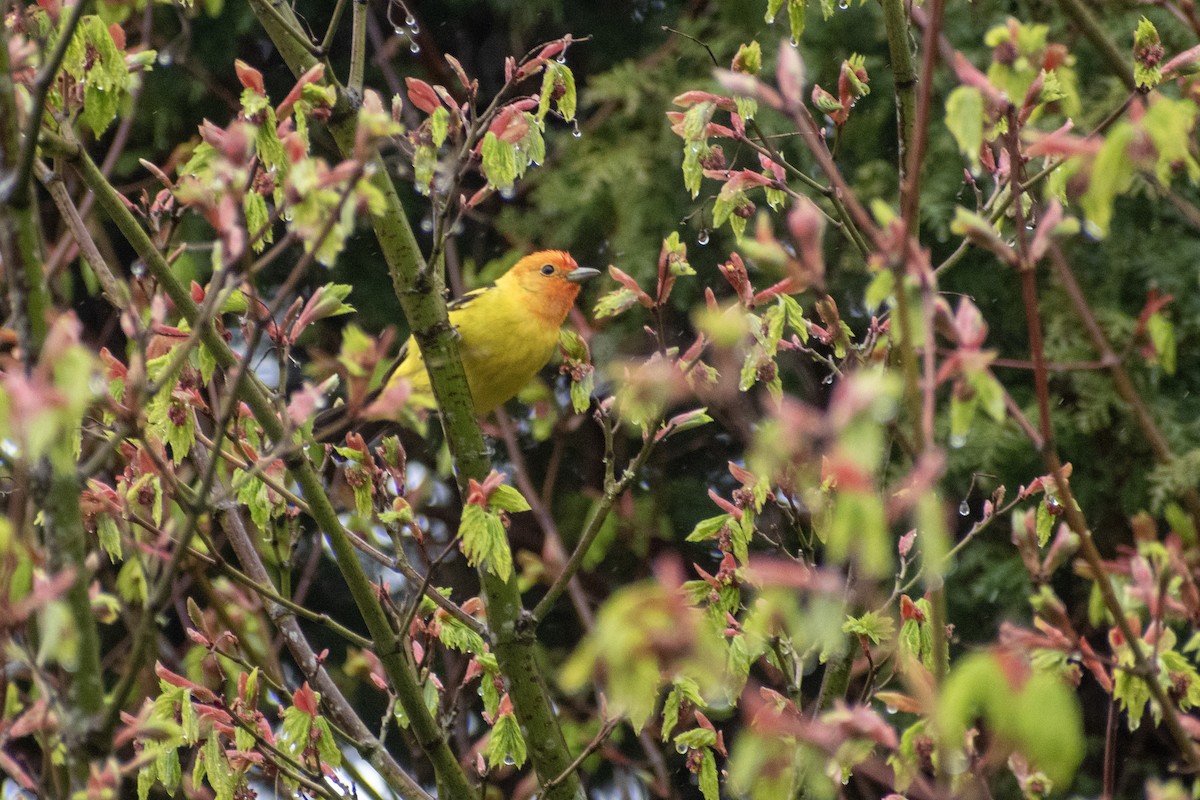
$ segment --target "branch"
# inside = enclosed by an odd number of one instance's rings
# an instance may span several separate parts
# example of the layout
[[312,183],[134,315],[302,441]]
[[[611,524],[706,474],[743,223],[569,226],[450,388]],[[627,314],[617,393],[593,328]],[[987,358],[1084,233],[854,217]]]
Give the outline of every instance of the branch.
[[21,179],[22,172],[19,166],[23,157],[18,120],[18,113],[7,32],[4,25],[0,23],[0,262],[6,265],[4,271],[8,281],[11,323],[16,330],[27,368],[35,361],[47,331],[46,313],[49,307],[49,300],[42,263],[41,243],[35,205],[35,198],[28,172]]
[[[475,792],[432,716],[424,705],[423,695],[373,586],[359,562],[357,554],[309,459],[291,452],[284,464],[309,503],[311,515],[329,539],[343,575],[375,643],[383,666],[410,718],[414,736],[434,767],[440,785],[451,797],[472,798]],[[100,205],[121,231],[184,318],[194,325],[198,319],[198,309],[187,288],[183,285],[113,187],[104,178],[86,152],[47,132],[43,140],[44,148],[74,164]],[[248,374],[239,394],[271,441],[284,442],[290,437],[266,390],[254,375]],[[239,361],[222,337],[210,325],[201,327],[203,341],[223,370],[232,370]]]
[[1080,0],[1057,0],[1060,9],[1074,21],[1084,35],[1098,50],[1112,73],[1121,80],[1128,90],[1132,92],[1138,90],[1134,74],[1129,64],[1130,56],[1119,49],[1088,7]]
[[[883,0],[884,18],[891,66],[896,94],[897,127],[898,131],[900,180],[902,187],[909,178],[908,171],[910,161],[909,150],[914,144],[915,101],[915,91],[917,80],[909,39],[908,20],[903,0]],[[926,82],[930,76],[926,75]]]
[[[1160,683],[1156,667],[1149,662],[1143,650],[1139,632],[1135,632],[1116,594],[1087,522],[1076,502],[1055,447],[1050,417],[1050,402],[1034,270],[1029,260],[1027,234],[1020,196],[1022,167],[1015,110],[1009,108],[1007,142],[1010,155],[1014,202],[1014,224],[1020,256],[1023,297],[1028,324],[1031,354],[1035,367],[1035,382],[1043,442],[1043,459],[1061,495],[1062,505],[1068,526],[1080,538],[1080,550],[1092,573],[1092,578],[1100,592],[1105,606],[1125,639],[1134,658],[1135,666],[1131,672],[1143,680],[1151,695],[1160,707],[1163,719],[1182,756],[1192,770],[1200,769],[1200,754],[1180,721],[1177,708]],[[1088,307],[1056,242],[1052,242],[1050,248],[1053,262],[1064,284],[1071,282],[1074,286],[1068,292],[1091,335],[1098,334],[1103,345],[1102,356],[1111,355],[1117,370],[1114,374],[1114,382],[1132,393],[1134,407],[1145,413],[1152,430],[1157,433],[1141,400],[1105,340]]]
[[[462,494],[469,479],[483,480],[491,469],[490,455],[475,415],[459,352],[457,337],[449,323],[444,296],[444,275],[427,267],[389,173],[376,153],[371,181],[383,198],[383,208],[372,220],[398,298],[426,363]],[[483,568],[479,573],[485,595],[489,627],[495,633],[494,650],[501,670],[509,682],[509,692],[518,719],[524,729],[534,769],[542,783],[564,772],[572,759],[541,677],[535,652],[533,632],[519,623],[525,615],[515,574],[504,582]],[[294,74],[301,75],[317,62],[308,49],[295,45],[294,18],[286,5],[276,13],[269,0],[251,0],[251,7]],[[328,127],[343,154],[355,151],[355,123],[345,91],[341,88]],[[573,776],[544,793],[546,800],[584,798],[579,778]],[[446,796],[465,799],[476,794],[464,785]],[[339,560],[354,560],[347,540],[347,553],[338,552]],[[317,477],[308,464],[314,491],[321,491]],[[447,755],[451,752],[439,732],[437,740]],[[340,528],[335,512],[328,507],[330,522]],[[356,561],[342,568],[361,570]],[[325,82],[340,89],[327,73]],[[463,774],[457,762],[453,765],[458,776]],[[434,745],[434,741],[421,741],[422,745]],[[307,497],[310,490],[301,483]]]
[[[429,795],[398,765],[357,714],[328,674],[300,628],[293,611],[281,604],[266,602],[267,614],[282,635],[285,645],[303,673],[320,693],[322,702],[338,726],[345,730],[360,751],[393,789],[408,800],[431,800]],[[235,502],[227,500],[216,506],[218,516],[234,551],[252,581],[263,586],[272,586],[270,577]],[[207,453],[197,451],[197,461],[203,468],[208,458]],[[230,490],[223,482],[218,488],[227,498]]]
[[[532,612],[532,617],[535,625],[545,618],[580,567],[591,545],[600,531],[615,502],[634,480],[654,448],[656,441],[655,435],[651,434],[645,439],[641,449],[619,479],[607,479],[604,494],[586,525],[570,558],[550,588]],[[611,424],[606,416],[600,421],[605,428],[606,439],[611,442],[612,434]],[[609,468],[611,473],[611,446],[609,446]]]
[[[28,118],[16,173],[10,179],[12,184],[0,184],[0,200],[11,200],[17,204],[33,202],[29,190],[41,123],[49,90],[55,79],[63,59],[87,4],[81,0],[77,0],[71,10],[71,14],[59,32],[55,48],[49,59],[41,66],[33,87],[33,101]],[[10,72],[10,64],[0,64],[0,70]],[[15,115],[11,124],[16,125]],[[7,60],[7,53],[3,58]]]

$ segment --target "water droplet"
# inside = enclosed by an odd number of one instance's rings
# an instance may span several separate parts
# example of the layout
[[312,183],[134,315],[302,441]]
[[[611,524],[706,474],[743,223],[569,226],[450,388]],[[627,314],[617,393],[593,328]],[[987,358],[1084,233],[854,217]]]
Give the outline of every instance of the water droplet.
[[822,381],[822,385],[831,385],[834,379],[834,374],[830,373],[824,377]]
[[406,14],[405,20],[405,24],[411,28],[413,26],[417,24],[415,16],[410,12]]
[[509,766],[514,766],[516,762],[514,757],[510,754],[507,754],[503,760],[504,765]]
[[408,26],[408,28],[410,35],[415,36],[420,33],[420,25],[414,22]]
[[133,262],[130,267],[130,271],[133,277],[137,279],[141,279],[146,275],[147,269],[145,263],[139,259]]
[[961,501],[958,510],[960,516],[967,517],[971,512],[969,501],[965,499]]
[[843,10],[847,10],[850,4],[848,0],[839,0],[838,5],[839,9]]
[[697,238],[697,245],[704,246],[708,244],[710,240],[710,231],[706,228],[702,228],[699,232]]
[[409,49],[411,54],[420,54],[421,48],[417,41],[411,41]]
[[158,53],[157,61],[160,66],[169,66],[174,62],[174,57],[170,50],[164,49]]
[[582,132],[579,127],[577,119],[573,122],[572,135],[575,138],[582,138]]
[[799,42],[797,38],[794,36],[790,38],[790,45],[794,48],[799,46]]
[[949,443],[950,447],[955,449],[963,447],[966,443],[967,439],[966,435],[952,435],[949,439]]
[[432,218],[427,216],[421,220],[420,225],[421,230],[427,233],[432,232],[433,228],[433,223]]
[[687,745],[681,742],[677,743],[675,748],[678,753],[682,755],[686,755],[689,749]]
[[893,714],[897,713],[897,707],[891,705],[887,705],[885,709],[887,714]]
[[561,64],[566,64],[566,59],[565,52],[559,54],[557,58],[555,59],[556,63]]
[[395,35],[399,36],[404,34],[405,30],[403,27],[396,23],[393,28]]
[[499,190],[500,196],[505,200],[512,200],[515,196],[515,189],[509,185],[508,187],[504,187]]

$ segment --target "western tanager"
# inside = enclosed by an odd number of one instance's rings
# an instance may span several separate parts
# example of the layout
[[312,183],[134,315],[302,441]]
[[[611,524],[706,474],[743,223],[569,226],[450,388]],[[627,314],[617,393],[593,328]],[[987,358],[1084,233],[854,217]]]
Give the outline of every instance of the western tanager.
[[[559,338],[559,331],[579,292],[579,284],[599,274],[597,270],[578,266],[572,256],[562,251],[540,251],[522,258],[493,284],[467,293],[449,304],[449,320],[460,336],[459,348],[476,414],[486,414],[516,395],[552,357]],[[430,409],[436,406],[422,353],[411,335],[402,347],[383,383],[383,393],[403,380],[410,385],[409,404]],[[341,407],[319,417],[316,426],[318,438],[327,441],[342,435],[350,426]]]

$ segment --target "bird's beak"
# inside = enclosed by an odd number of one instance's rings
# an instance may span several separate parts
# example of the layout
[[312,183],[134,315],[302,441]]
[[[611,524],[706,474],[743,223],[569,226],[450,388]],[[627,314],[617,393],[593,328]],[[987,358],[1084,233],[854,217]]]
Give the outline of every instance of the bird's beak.
[[581,267],[577,267],[566,276],[567,280],[576,283],[581,283],[597,276],[600,275],[600,271],[593,268]]

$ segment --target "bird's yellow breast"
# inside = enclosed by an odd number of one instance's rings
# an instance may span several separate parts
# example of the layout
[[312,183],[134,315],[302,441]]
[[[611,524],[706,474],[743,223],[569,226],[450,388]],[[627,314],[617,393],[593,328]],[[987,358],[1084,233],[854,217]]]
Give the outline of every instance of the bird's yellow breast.
[[[519,293],[498,291],[493,288],[473,294],[459,307],[451,309],[448,318],[460,336],[460,351],[476,414],[486,414],[516,395],[551,358],[558,341],[558,326],[531,312]],[[416,341],[409,337],[407,355],[393,375],[410,381],[413,388],[411,403],[429,407],[435,406],[425,365]]]

